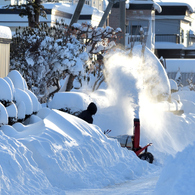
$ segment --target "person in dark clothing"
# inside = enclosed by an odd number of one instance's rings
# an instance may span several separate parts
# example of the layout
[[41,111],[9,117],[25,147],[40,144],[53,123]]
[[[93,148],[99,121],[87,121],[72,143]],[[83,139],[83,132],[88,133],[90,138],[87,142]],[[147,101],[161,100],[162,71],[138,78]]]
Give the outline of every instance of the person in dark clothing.
[[87,122],[92,124],[93,122],[93,120],[92,115],[96,115],[95,114],[97,111],[97,105],[96,107],[95,103],[92,102],[88,105],[87,110],[82,111],[78,116],[80,118],[86,121]]

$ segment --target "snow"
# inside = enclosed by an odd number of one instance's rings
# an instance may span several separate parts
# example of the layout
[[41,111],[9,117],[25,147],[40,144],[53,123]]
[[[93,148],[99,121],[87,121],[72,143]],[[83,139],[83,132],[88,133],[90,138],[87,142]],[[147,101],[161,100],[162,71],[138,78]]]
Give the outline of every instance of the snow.
[[155,45],[155,49],[171,49],[169,48],[174,49],[184,49],[184,45],[182,44],[173,43],[169,42],[156,42]]
[[12,39],[12,34],[10,28],[5,26],[0,26],[0,38],[7,39]]
[[22,77],[20,73],[16,70],[14,70],[10,72],[7,76],[8,77],[11,79],[14,84],[14,87],[19,89],[24,90],[26,87],[25,81],[26,82]]
[[0,90],[1,92],[3,91],[4,93],[0,93],[0,100],[2,101],[6,101],[11,102],[13,100],[13,96],[10,86],[6,80],[2,78],[0,78]]
[[195,186],[191,184],[195,181],[194,180],[195,169],[193,168],[194,164],[194,156],[192,155],[195,151],[195,147],[194,143],[186,147],[182,152],[178,152],[175,157],[176,158],[170,157],[168,158],[166,163],[163,169],[159,179],[157,183],[156,188],[154,192],[156,195],[173,194],[171,195],[184,194],[190,194],[195,191]]
[[0,101],[0,126],[3,125],[9,124],[8,123],[8,114],[6,109],[2,103]]
[[129,0],[130,5],[131,4],[135,4],[133,3],[138,4],[153,4],[154,8],[154,9],[158,11],[158,13],[161,13],[162,11],[162,9],[158,3],[154,2],[151,0]]
[[175,0],[171,1],[167,0],[163,0],[161,1],[158,0],[156,1],[159,5],[164,6],[187,6],[189,10],[189,11],[193,13],[194,11],[194,3],[190,0],[186,1],[182,0],[173,1]]
[[17,118],[17,108],[15,104],[13,102],[10,106],[6,107],[7,112],[9,117],[13,117]]
[[178,91],[178,86],[175,80],[171,79],[169,79],[171,90],[175,90]]
[[27,115],[31,115],[33,112],[33,105],[32,100],[28,94],[28,93],[20,89],[16,88],[15,97],[16,105],[18,105],[21,103],[19,102],[24,102],[26,110],[25,114]]
[[72,110],[73,111],[81,111],[86,109],[89,104],[92,100],[88,95],[80,92],[81,93],[73,92],[58,92],[57,94],[56,92],[53,98],[49,103],[49,106],[52,110],[53,108],[57,109],[68,108]]
[[[100,16],[100,18],[103,14],[103,12],[94,7],[92,7],[86,4],[84,4],[82,9],[81,12],[81,16],[82,14],[89,15],[93,15],[93,14],[97,16]],[[68,13],[72,13],[70,14],[74,13],[74,11],[76,8],[76,4],[58,4],[60,5],[55,5],[55,7],[53,7],[53,9],[64,12]]]
[[[81,91],[62,92],[56,93],[53,99],[48,102],[49,107],[39,104],[36,97],[28,89],[25,81],[18,71],[13,71],[2,81],[9,90],[4,90],[0,97],[8,97],[12,100],[10,96],[13,90],[13,97],[16,102],[16,107],[11,109],[0,103],[0,176],[0,188],[1,194],[41,194],[81,194],[128,194],[132,195],[145,194],[149,195],[156,194],[165,194],[190,195],[194,193],[194,177],[195,169],[194,165],[195,135],[195,91],[179,91],[172,94],[171,102],[167,101],[173,84],[168,78],[159,60],[147,49],[142,53],[142,48],[138,46],[133,49],[133,58],[127,57],[126,53],[110,52],[105,57],[106,72],[108,76],[108,84],[93,93],[89,92],[85,85]],[[154,144],[147,149],[154,155],[154,162],[151,164],[138,158],[134,152],[121,147],[117,140],[107,137],[103,132],[108,129],[112,130],[109,135],[133,135],[133,121],[135,117],[139,117],[141,126],[140,146],[144,146],[148,143]],[[95,102],[98,108],[97,113],[94,117],[94,124],[90,124],[73,115],[57,110],[67,107],[75,111],[84,110],[91,101]],[[18,122],[12,125],[8,125],[8,117],[16,115],[16,110],[19,119],[24,119],[26,114],[31,116],[23,123]],[[174,115],[170,110],[174,106],[175,111],[180,104],[185,112],[181,115]],[[163,101],[159,102],[155,98],[163,92],[165,95]]]
[[179,59],[181,60],[173,59],[166,59],[166,71],[169,72],[177,72],[179,68],[180,70],[180,72],[185,73],[191,73],[195,72],[195,68],[194,63],[195,65],[195,60],[193,59]]

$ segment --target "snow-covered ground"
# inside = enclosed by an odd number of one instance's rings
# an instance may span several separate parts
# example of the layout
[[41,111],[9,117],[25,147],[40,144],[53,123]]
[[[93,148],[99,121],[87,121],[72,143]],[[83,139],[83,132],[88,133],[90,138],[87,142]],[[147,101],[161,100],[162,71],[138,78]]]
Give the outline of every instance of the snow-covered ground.
[[[24,123],[16,123],[12,126],[4,125],[0,127],[0,194],[52,194],[66,195],[79,194],[125,194],[134,195],[147,194],[190,195],[195,193],[195,179],[194,174],[195,170],[193,153],[195,149],[194,143],[195,137],[195,92],[186,90],[177,92],[172,95],[172,100],[180,98],[180,102],[184,111],[183,115],[175,115],[167,109],[166,92],[170,89],[165,72],[156,58],[151,59],[151,52],[145,51],[149,57],[145,58],[146,68],[135,66],[135,62],[117,54],[108,59],[109,74],[108,79],[109,85],[100,89],[95,93],[86,92],[86,89],[78,92],[60,93],[56,95],[47,107],[38,103],[36,98],[28,91],[24,81],[17,72],[12,72],[0,82],[5,86],[9,85],[7,94],[1,89],[0,98],[15,99],[16,110],[20,108],[20,113],[32,114],[30,118]],[[140,143],[142,147],[149,143],[154,143],[148,149],[154,156],[153,164],[139,159],[134,152],[121,147],[117,140],[108,137],[103,133],[106,129],[111,129],[110,135],[133,134],[133,117],[139,117],[141,126],[141,138]],[[84,110],[92,100],[97,104],[98,110],[94,117],[94,124],[89,124],[75,116],[55,109],[60,105],[67,106],[74,110]],[[151,91],[154,96],[161,92],[165,93],[164,100],[160,104],[149,97],[142,85],[144,75],[156,82]],[[6,116],[6,110],[1,103],[0,116]],[[6,119],[1,118],[0,124],[6,124]],[[38,114],[33,114],[35,110]]]

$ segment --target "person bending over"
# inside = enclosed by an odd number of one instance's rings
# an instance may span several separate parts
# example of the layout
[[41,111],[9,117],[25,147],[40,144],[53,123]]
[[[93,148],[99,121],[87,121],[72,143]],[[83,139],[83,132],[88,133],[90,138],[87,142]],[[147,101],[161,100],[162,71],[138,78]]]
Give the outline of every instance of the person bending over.
[[97,111],[97,107],[95,103],[91,102],[88,106],[86,110],[82,111],[78,116],[80,118],[91,124],[93,124],[93,120],[92,115],[95,115]]

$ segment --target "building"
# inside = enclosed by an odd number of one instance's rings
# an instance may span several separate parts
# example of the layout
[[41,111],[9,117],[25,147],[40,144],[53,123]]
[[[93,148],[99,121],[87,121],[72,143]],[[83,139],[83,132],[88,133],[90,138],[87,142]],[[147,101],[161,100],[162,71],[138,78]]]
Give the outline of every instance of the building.
[[[51,13],[51,25],[53,25],[57,22],[55,21],[62,22],[63,22],[69,25],[73,14],[75,9],[76,9],[76,4],[57,4],[52,8]],[[78,23],[82,23],[89,22],[94,26],[98,26],[103,14],[103,11],[101,11],[94,7],[84,4],[79,18]]]
[[[125,23],[126,27],[125,38],[125,47],[127,48],[131,48],[133,44],[134,45],[142,43],[141,42],[140,30],[142,29],[144,32],[144,36],[145,34],[144,40],[146,44],[147,47],[153,51],[154,51],[155,39],[155,11],[160,12],[161,12],[161,7],[156,3],[151,0],[141,0],[143,1],[137,0],[133,0],[135,1],[130,1],[130,3],[126,4],[126,19]],[[114,28],[116,28],[120,26],[120,10],[119,3],[115,3],[112,8],[111,13],[109,16],[109,25]]]
[[[194,16],[194,11],[190,5],[186,3],[168,2],[159,2],[158,4],[161,6],[162,10],[160,13],[156,11],[155,14],[155,54],[159,57],[163,56],[163,58],[190,58],[188,57],[192,54],[187,55],[191,51],[185,48],[187,48],[193,44],[195,40],[194,37],[193,32],[193,25],[195,17]],[[195,53],[194,56],[195,58]]]
[[[66,23],[67,24],[69,24],[73,14],[76,7],[76,1],[64,1],[57,3],[58,2],[52,3],[43,3],[43,5],[47,14],[47,19],[42,17],[39,17],[40,22],[44,22],[48,24],[49,26],[55,24],[56,21],[60,22],[62,21]],[[5,9],[4,7],[5,5],[9,5],[10,3],[14,4],[18,4],[25,3],[25,1],[23,0],[17,0],[8,1],[0,0],[0,25],[6,26],[10,27],[11,31],[15,33],[15,29],[19,27],[23,28],[27,26],[28,26],[28,18],[27,16],[21,17],[19,15],[20,11],[18,10]],[[106,6],[105,5],[104,1],[100,0],[93,0],[95,1],[89,0],[91,1],[86,1],[83,7],[78,23],[89,22],[93,25],[96,26],[98,25],[100,21],[103,14],[103,11],[99,10],[98,8],[90,6],[93,4],[102,9]]]
[[9,72],[10,53],[10,44],[12,37],[11,31],[9,27],[1,26],[0,27],[0,77],[6,77]]

